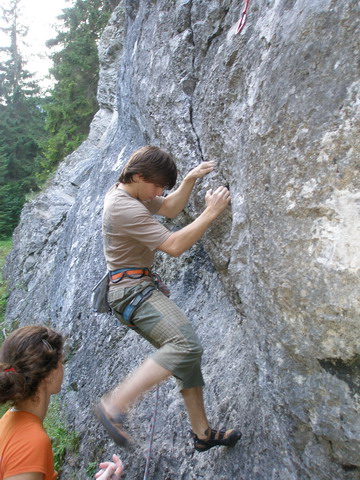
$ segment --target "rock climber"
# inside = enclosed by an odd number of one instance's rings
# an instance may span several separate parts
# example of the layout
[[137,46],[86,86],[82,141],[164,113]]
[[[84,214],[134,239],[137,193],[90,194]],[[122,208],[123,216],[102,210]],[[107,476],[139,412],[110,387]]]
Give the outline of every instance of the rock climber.
[[[130,327],[158,349],[114,390],[103,397],[96,407],[96,415],[115,442],[126,447],[132,440],[123,427],[127,412],[139,396],[171,376],[176,377],[189,417],[195,449],[202,452],[219,445],[234,446],[242,435],[237,429],[215,430],[210,427],[205,410],[203,398],[204,381],[201,370],[202,347],[194,329],[179,307],[168,296],[168,289],[151,269],[157,249],[176,258],[194,245],[218,216],[228,207],[230,200],[230,191],[222,185],[214,191],[208,190],[205,196],[205,209],[195,220],[180,230],[171,232],[152,215],[174,218],[183,210],[188,201],[196,181],[214,170],[214,162],[202,162],[185,176],[179,187],[171,194],[164,196],[164,191],[174,188],[177,177],[177,168],[172,155],[155,146],[145,146],[133,153],[121,173],[117,183],[110,188],[105,197],[103,216],[103,233],[104,251],[109,273],[109,287],[108,300],[115,316],[124,324]],[[134,301],[136,305],[130,321],[126,312]]]

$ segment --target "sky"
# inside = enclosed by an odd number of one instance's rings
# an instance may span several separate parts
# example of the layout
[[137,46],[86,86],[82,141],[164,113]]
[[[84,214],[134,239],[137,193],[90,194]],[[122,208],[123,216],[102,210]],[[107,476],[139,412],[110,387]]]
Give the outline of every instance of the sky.
[[[22,14],[21,23],[28,27],[28,33],[25,39],[28,46],[21,46],[21,52],[24,58],[27,62],[26,69],[35,74],[40,84],[45,87],[50,83],[45,80],[43,80],[52,64],[48,57],[50,50],[45,46],[46,41],[56,36],[56,32],[54,28],[56,21],[56,17],[62,13],[62,9],[70,7],[71,3],[69,0],[22,0],[21,7]],[[0,44],[4,46],[4,38],[0,36]],[[0,0],[0,5],[6,5],[6,0]]]

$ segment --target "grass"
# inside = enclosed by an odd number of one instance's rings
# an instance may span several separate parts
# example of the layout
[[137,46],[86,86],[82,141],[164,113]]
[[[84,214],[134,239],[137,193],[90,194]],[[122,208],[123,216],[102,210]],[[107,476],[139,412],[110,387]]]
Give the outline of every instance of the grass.
[[58,397],[52,397],[47,415],[44,422],[44,426],[52,442],[52,447],[54,455],[54,466],[56,471],[60,472],[66,453],[77,453],[79,446],[79,439],[75,431],[70,429],[65,423],[62,418],[60,403]]
[[7,291],[7,287],[6,283],[3,278],[3,267],[4,267],[7,255],[10,253],[12,246],[12,239],[6,239],[4,240],[0,240],[0,346],[4,338],[4,319],[8,294]]
[[99,462],[94,461],[89,463],[87,469],[86,468],[86,473],[88,477],[92,478],[96,475],[94,474],[99,471]]
[[[6,284],[3,278],[3,268],[7,257],[12,247],[12,243],[11,239],[2,239],[0,242],[0,346],[4,339],[4,317],[6,308],[7,294],[7,289]],[[0,405],[0,419],[7,410],[8,406],[7,405]]]
[[0,405],[0,418],[4,415],[9,408],[9,406],[7,405]]

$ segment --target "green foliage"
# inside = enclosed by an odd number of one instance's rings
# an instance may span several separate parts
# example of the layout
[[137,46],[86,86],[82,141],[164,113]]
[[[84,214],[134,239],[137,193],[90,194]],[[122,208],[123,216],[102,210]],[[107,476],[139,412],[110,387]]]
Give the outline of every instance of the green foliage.
[[46,160],[41,162],[42,172],[50,173],[65,156],[75,150],[88,135],[90,123],[98,108],[96,97],[98,77],[98,64],[97,41],[110,16],[109,4],[100,0],[75,0],[71,8],[64,9],[62,14],[59,18],[62,22],[61,29],[55,39],[48,41],[47,45],[51,48],[56,47],[57,49],[51,56],[54,65],[50,72],[57,82],[51,92],[51,100],[45,108],[47,113],[46,127],[50,135],[44,146]]
[[52,446],[54,455],[54,462],[55,470],[59,472],[61,470],[66,453],[71,453],[73,454],[78,452],[79,444],[79,439],[75,431],[71,430],[62,419],[60,403],[58,398],[52,397],[48,412],[44,422],[44,426],[52,442]]
[[93,461],[95,462],[90,462],[87,467],[86,472],[87,476],[91,478],[93,478],[99,469],[99,462]]
[[10,236],[18,223],[23,205],[28,197],[39,190],[53,172],[60,161],[79,146],[87,137],[90,123],[98,108],[96,99],[98,76],[98,65],[97,42],[110,15],[112,9],[118,4],[118,0],[72,0],[72,6],[63,10],[57,37],[47,43],[54,50],[51,56],[54,65],[50,72],[55,80],[55,85],[47,97],[42,97],[32,75],[26,70],[19,46],[26,33],[25,29],[19,25],[19,11],[21,0],[6,0],[0,7],[3,16],[0,28],[8,37],[8,47],[0,47],[0,239]]
[[0,405],[0,418],[4,415],[9,408],[9,406],[5,404],[4,405]]
[[19,220],[21,211],[27,197],[41,187],[62,159],[77,148],[87,137],[91,121],[98,108],[96,99],[98,76],[98,64],[97,43],[110,15],[119,0],[72,0],[72,6],[63,10],[57,37],[47,43],[54,50],[51,56],[54,65],[50,72],[56,81],[55,85],[46,98],[41,96],[31,73],[27,71],[18,46],[26,33],[24,28],[19,25],[19,11],[21,0],[7,0],[7,8],[0,6],[3,17],[0,28],[8,37],[8,47],[0,47],[0,239],[11,235]]
[[[0,119],[0,203],[1,207],[0,212],[0,238],[6,238],[11,235],[19,220],[22,208],[29,192],[38,191],[38,183],[35,175],[37,167],[40,158],[39,145],[36,140],[32,135],[21,130],[25,127],[25,123],[19,123],[11,130],[3,126]],[[6,113],[11,115],[11,111]],[[4,115],[3,119],[9,115]]]
[[0,233],[0,239],[11,235],[18,222],[21,210],[25,201],[27,193],[38,190],[35,174],[40,157],[40,142],[45,136],[44,123],[44,112],[35,104],[34,97],[28,98],[23,95],[17,100],[16,106],[11,101],[6,105],[0,105]]
[[40,143],[45,141],[46,132],[44,127],[45,121],[45,113],[42,106],[43,101],[39,95],[39,90],[32,78],[31,74],[26,70],[19,48],[19,42],[24,34],[23,28],[19,26],[18,17],[20,0],[10,0],[8,8],[3,8],[5,26],[1,28],[8,37],[9,47],[1,47],[0,86],[0,224],[0,238],[5,238],[11,235],[18,222],[27,193],[38,189],[38,183],[36,179],[36,171],[41,158]]
[[0,241],[0,346],[4,339],[4,318],[6,307],[7,295],[7,287],[5,282],[3,278],[3,269],[6,259],[7,255],[9,254],[12,247],[12,243],[10,239]]
[[0,217],[0,238],[4,238],[12,234],[13,229],[16,227],[25,198],[21,186],[21,182],[14,182],[10,184],[0,186],[0,202],[1,206]]

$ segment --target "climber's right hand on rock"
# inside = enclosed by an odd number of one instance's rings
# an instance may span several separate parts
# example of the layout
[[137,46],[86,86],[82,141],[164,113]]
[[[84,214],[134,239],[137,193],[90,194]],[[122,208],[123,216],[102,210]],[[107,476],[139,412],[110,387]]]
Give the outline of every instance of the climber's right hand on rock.
[[217,188],[213,193],[212,188],[206,192],[205,198],[205,202],[207,209],[209,209],[214,216],[217,216],[224,211],[229,204],[231,198],[229,190],[226,187],[222,186]]

